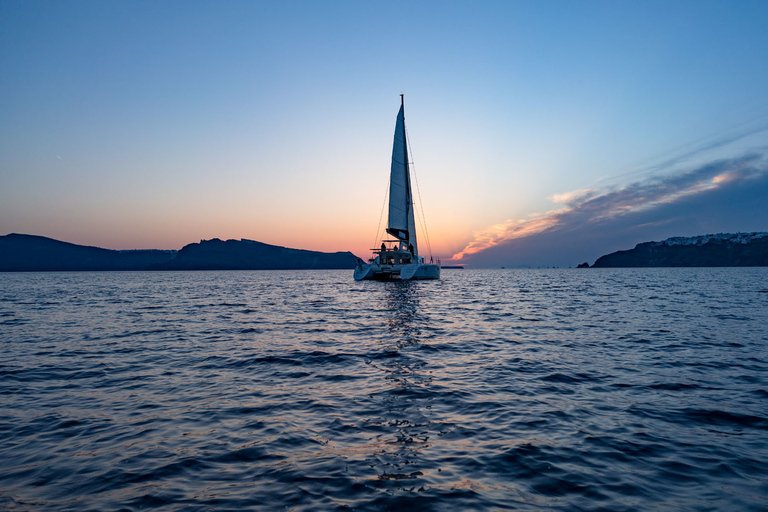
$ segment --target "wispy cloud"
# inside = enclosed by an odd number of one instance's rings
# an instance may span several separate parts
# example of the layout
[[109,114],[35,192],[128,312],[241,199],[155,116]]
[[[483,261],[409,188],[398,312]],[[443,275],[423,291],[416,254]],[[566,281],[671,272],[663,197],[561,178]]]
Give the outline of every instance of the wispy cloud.
[[667,176],[650,178],[621,187],[602,191],[583,189],[552,196],[551,200],[565,206],[559,209],[517,220],[509,220],[477,232],[464,249],[453,256],[452,261],[464,260],[492,248],[503,245],[512,241],[546,233],[561,233],[592,226],[597,229],[599,225],[636,213],[652,210],[679,202],[690,197],[768,174],[768,161],[765,154],[753,153],[742,157],[715,161],[689,171]]
[[512,239],[522,238],[543,232],[556,226],[559,222],[558,215],[558,210],[544,214],[535,214],[526,219],[514,221],[510,220],[504,223],[495,225],[474,234],[474,240],[469,243],[463,250],[452,257],[451,260],[460,260],[469,255],[474,254],[503,243]]
[[710,137],[681,147],[671,156],[665,157],[659,161],[622,173],[612,176],[613,179],[620,179],[632,176],[643,177],[649,177],[658,173],[667,172],[692,159],[732,145],[734,143],[745,140],[752,136],[768,132],[768,118],[761,117],[733,129],[726,133]]
[[576,201],[589,199],[599,194],[598,191],[591,189],[581,189],[575,191],[552,195],[550,199],[554,202],[560,204],[568,204]]

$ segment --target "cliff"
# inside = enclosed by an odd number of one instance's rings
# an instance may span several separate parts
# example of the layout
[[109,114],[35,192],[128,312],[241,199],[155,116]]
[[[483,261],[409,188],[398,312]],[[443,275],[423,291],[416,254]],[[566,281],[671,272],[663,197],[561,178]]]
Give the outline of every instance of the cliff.
[[285,248],[248,240],[233,240],[223,241],[215,239],[187,245],[179,251],[169,250],[113,250],[74,244],[40,236],[18,234],[0,235],[0,271],[95,271],[124,270],[253,270],[286,269],[353,269],[357,258],[350,252],[327,253]]
[[638,244],[634,249],[615,252],[598,258],[592,267],[714,267],[737,266],[768,266],[768,233],[738,233],[736,234],[718,234],[693,237],[677,237],[658,242],[647,242]]
[[77,271],[100,270],[142,270],[151,265],[159,264],[172,260],[177,251],[153,250],[133,250],[121,251],[74,244],[40,236],[18,234],[0,235],[0,271]]
[[182,270],[267,270],[290,269],[353,269],[356,263],[356,257],[350,252],[325,253],[321,252],[287,248],[244,239],[223,241],[217,238],[210,240],[204,240],[199,243],[188,244],[181,249],[173,260],[151,267],[155,269]]

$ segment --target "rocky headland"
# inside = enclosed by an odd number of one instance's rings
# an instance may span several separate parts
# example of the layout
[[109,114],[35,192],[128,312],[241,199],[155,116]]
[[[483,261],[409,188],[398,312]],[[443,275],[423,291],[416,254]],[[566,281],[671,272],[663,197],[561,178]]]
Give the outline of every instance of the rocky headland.
[[353,269],[357,258],[350,252],[326,253],[322,252],[287,248],[244,239],[223,241],[219,239],[206,240],[186,245],[180,250],[114,250],[74,244],[40,236],[20,234],[0,235],[0,271],[8,272],[19,271],[73,271],[142,270],[265,270],[288,269]]
[[660,242],[655,241],[640,243],[633,249],[615,252],[598,258],[592,267],[721,267],[768,266],[768,232],[753,232],[751,233],[727,233],[713,234],[690,237],[673,237]]
[[169,262],[152,265],[150,269],[179,270],[278,270],[301,269],[352,269],[356,264],[357,257],[350,252],[340,252],[330,253],[281,247],[245,239],[225,241],[216,238],[186,245]]

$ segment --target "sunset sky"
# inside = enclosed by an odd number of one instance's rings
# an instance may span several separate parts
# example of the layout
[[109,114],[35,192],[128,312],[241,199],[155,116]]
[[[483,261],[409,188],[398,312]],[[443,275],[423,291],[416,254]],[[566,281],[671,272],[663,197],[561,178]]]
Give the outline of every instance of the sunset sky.
[[[378,226],[387,187],[394,126],[401,93],[405,94],[406,123],[433,255],[475,266],[572,266],[643,241],[719,232],[768,231],[768,10],[767,1],[488,1],[484,2],[214,1],[0,1],[0,234],[25,233],[113,249],[177,249],[205,238],[246,238],[277,245],[325,251],[351,251],[363,257],[379,242]],[[420,233],[420,251],[427,253],[425,237]]]

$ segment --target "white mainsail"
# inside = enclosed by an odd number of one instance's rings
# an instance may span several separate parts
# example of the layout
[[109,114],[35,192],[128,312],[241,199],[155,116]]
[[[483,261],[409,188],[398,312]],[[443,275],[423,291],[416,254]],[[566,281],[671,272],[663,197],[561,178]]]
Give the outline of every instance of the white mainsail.
[[413,254],[418,255],[412,194],[410,182],[407,145],[404,118],[404,105],[401,95],[401,107],[397,117],[394,138],[390,178],[389,199],[389,215],[387,232],[402,242],[406,249],[413,245]]

